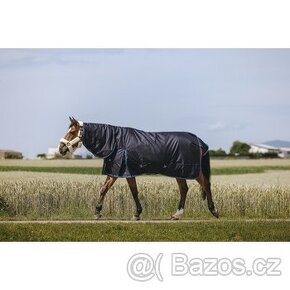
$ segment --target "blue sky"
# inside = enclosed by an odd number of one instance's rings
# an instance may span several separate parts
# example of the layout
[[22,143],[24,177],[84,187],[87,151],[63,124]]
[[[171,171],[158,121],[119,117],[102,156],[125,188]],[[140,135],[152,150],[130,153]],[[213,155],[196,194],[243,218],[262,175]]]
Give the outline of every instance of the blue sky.
[[214,149],[221,147],[228,150],[233,141],[237,139],[248,142],[261,142],[274,139],[290,140],[290,49],[0,49],[0,56],[0,149],[10,149],[19,150],[24,153],[25,157],[32,158],[38,153],[47,152],[47,148],[57,146],[60,138],[64,135],[68,125],[68,116],[72,115],[86,122],[95,122],[134,127],[148,131],[189,131],[198,135]]

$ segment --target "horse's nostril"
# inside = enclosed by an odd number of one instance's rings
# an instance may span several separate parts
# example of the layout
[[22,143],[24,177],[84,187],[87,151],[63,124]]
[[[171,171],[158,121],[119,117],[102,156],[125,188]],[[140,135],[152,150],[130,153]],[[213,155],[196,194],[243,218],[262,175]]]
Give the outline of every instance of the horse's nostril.
[[62,146],[63,147],[59,147],[59,152],[62,156],[64,153],[64,147]]

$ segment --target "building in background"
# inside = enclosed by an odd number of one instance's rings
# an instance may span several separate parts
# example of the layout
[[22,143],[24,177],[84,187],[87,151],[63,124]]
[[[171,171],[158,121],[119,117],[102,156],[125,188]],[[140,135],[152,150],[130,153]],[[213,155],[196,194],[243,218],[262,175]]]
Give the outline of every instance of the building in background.
[[82,155],[72,154],[66,154],[66,156],[62,156],[59,152],[58,147],[49,147],[48,149],[48,153],[46,154],[38,154],[41,155],[45,155],[41,157],[45,157],[42,159],[82,159]]
[[48,151],[46,155],[46,159],[51,159],[60,158],[61,155],[60,154],[58,150],[58,147],[51,147],[47,149],[49,150]]
[[249,144],[251,148],[249,149],[249,153],[254,153],[252,154],[260,153],[262,154],[275,153],[281,158],[290,158],[290,147],[286,147],[276,146],[265,144]]

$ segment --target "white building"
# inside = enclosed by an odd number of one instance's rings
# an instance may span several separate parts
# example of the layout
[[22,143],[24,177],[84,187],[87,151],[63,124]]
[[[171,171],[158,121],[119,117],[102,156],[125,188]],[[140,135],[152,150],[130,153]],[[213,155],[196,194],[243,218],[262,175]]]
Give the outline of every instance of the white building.
[[278,153],[278,156],[281,158],[290,158],[290,148],[280,147],[276,147],[264,144],[250,144],[251,148],[250,147],[249,153],[263,153],[261,154],[268,153]]
[[65,156],[62,156],[59,152],[59,151],[58,147],[49,147],[46,155],[46,159],[65,158],[63,159],[82,159],[82,155],[77,155],[73,153],[73,154],[68,152]]
[[46,156],[47,159],[52,159],[57,158],[55,157],[59,155],[59,152],[58,147],[50,147],[49,149],[48,147],[48,152]]

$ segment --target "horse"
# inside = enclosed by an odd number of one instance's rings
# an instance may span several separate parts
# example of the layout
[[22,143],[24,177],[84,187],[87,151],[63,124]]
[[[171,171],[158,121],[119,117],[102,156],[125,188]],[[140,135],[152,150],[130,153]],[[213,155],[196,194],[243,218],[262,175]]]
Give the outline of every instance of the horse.
[[208,146],[202,140],[192,133],[186,132],[146,132],[131,128],[114,126],[105,124],[91,123],[85,123],[76,119],[73,117],[69,117],[70,121],[69,129],[63,138],[60,139],[59,147],[59,153],[64,156],[68,153],[72,153],[83,145],[95,156],[104,159],[102,174],[107,176],[104,183],[101,187],[95,209],[95,218],[100,219],[103,205],[106,194],[120,176],[126,179],[136,206],[136,210],[133,216],[132,220],[138,221],[143,210],[138,195],[138,190],[136,177],[143,174],[159,174],[169,176],[175,178],[180,192],[180,200],[176,212],[171,217],[172,220],[179,220],[184,212],[185,203],[188,191],[187,179],[195,180],[200,184],[202,200],[207,200],[207,205],[210,212],[214,217],[219,218],[219,214],[214,204],[211,191],[210,174],[210,160]]

